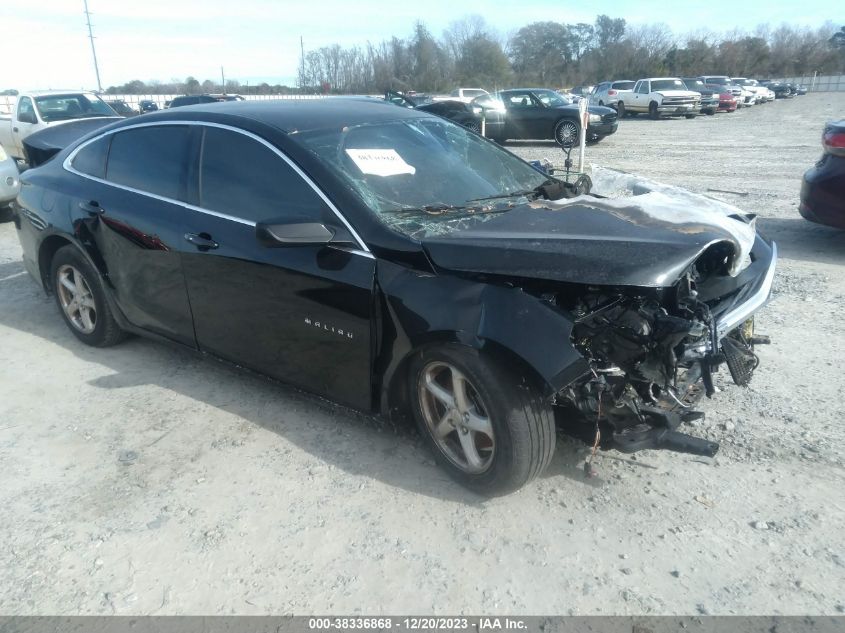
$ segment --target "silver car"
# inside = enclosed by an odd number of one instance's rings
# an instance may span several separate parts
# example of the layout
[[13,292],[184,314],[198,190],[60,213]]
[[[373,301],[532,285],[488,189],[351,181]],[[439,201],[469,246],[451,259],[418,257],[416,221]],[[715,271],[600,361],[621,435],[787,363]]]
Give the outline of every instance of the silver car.
[[635,81],[627,80],[618,80],[614,81],[608,81],[599,83],[595,88],[590,96],[590,105],[608,106],[616,109],[618,104],[621,100],[621,93],[630,92],[635,85]]
[[9,205],[17,197],[20,187],[20,181],[18,169],[15,162],[5,151],[0,145],[0,221],[4,221],[10,218],[11,212]]

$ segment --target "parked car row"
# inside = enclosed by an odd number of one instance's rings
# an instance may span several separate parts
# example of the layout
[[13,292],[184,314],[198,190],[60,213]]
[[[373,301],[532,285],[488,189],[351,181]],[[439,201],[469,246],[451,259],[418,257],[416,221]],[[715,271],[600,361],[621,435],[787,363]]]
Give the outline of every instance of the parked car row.
[[[591,104],[611,107],[617,110],[620,117],[647,114],[654,119],[666,116],[684,116],[692,119],[698,114],[712,115],[719,111],[732,112],[741,107],[747,107],[801,94],[806,94],[806,87],[767,80],[763,81],[742,77],[731,77],[724,75],[702,75],[695,77],[666,77],[646,78],[635,81],[624,79],[600,82],[583,98],[589,98]],[[580,86],[572,89],[571,94],[584,94],[588,87]]]
[[[563,147],[570,147],[578,143],[581,127],[578,105],[572,99],[553,90],[542,88],[521,88],[500,91],[492,95],[485,92],[467,101],[468,94],[476,90],[458,89],[451,94],[458,96],[453,99],[439,100],[421,95],[408,95],[388,90],[385,100],[400,106],[422,110],[454,121],[478,133],[482,133],[487,137],[501,144],[511,140],[553,140]],[[587,143],[596,143],[618,130],[618,115],[613,108],[590,105],[588,111]]]

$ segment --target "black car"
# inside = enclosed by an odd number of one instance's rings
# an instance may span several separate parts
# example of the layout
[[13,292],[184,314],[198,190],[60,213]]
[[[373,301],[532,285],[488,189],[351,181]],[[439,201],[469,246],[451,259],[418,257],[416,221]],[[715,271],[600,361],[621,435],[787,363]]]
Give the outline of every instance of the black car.
[[700,112],[707,115],[713,115],[719,110],[721,88],[718,86],[706,84],[698,78],[694,78],[684,77],[682,80],[687,89],[701,94],[700,108]]
[[[208,353],[368,412],[414,417],[440,463],[455,478],[484,495],[515,490],[542,472],[554,454],[556,421],[573,432],[627,451],[656,446],[712,455],[718,445],[676,432],[682,419],[691,419],[700,384],[712,394],[712,372],[724,361],[745,382],[756,365],[749,319],[770,295],[776,247],[757,235],[744,216],[688,225],[676,212],[650,215],[641,204],[611,205],[597,196],[586,203],[568,185],[544,173],[494,143],[442,118],[368,98],[298,101],[236,102],[166,110],[104,127],[67,146],[47,162],[24,173],[16,223],[26,269],[54,299],[72,334],[87,345],[105,347],[133,332]],[[743,248],[735,238],[738,229],[751,239]]]
[[[578,105],[553,90],[543,89],[511,89],[498,92],[495,98],[502,103],[506,110],[505,123],[500,136],[493,136],[497,141],[504,142],[509,139],[552,139],[563,147],[577,145],[580,133],[579,112]],[[618,115],[614,109],[608,107],[588,105],[589,121],[587,132],[587,141],[594,143],[616,132],[618,125]]]
[[450,99],[435,101],[427,97],[410,96],[394,91],[387,91],[385,95],[385,101],[407,108],[412,108],[451,120],[481,135],[484,126],[484,135],[490,138],[497,138],[500,134],[504,124],[502,106],[488,95],[483,95],[477,98],[471,103]]
[[804,174],[801,191],[800,214],[810,221],[845,229],[845,118],[826,124],[822,137],[823,154],[819,161]]
[[209,95],[187,95],[176,97],[170,101],[168,107],[171,108],[194,105],[220,102],[222,99]]
[[758,81],[759,84],[768,88],[774,92],[776,99],[791,98],[795,96],[794,90],[792,85],[786,82],[775,81],[771,80]]
[[118,114],[123,117],[129,117],[134,116],[138,114],[138,112],[131,108],[124,100],[117,99],[115,100],[107,100],[106,103]]
[[158,105],[154,101],[146,99],[139,100],[139,109],[140,113],[144,113],[158,111],[159,109]]

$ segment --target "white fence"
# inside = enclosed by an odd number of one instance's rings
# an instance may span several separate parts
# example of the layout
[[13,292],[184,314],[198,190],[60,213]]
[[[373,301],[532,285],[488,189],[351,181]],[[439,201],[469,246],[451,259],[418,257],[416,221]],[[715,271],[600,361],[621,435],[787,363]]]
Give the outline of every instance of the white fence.
[[817,75],[819,76],[808,75],[797,77],[789,77],[776,79],[779,81],[796,84],[801,84],[807,87],[809,92],[830,92],[845,91],[845,75],[840,74],[838,75]]
[[[121,95],[115,95],[101,94],[100,96],[106,101],[119,99],[124,101],[136,110],[138,109],[138,103],[142,100],[150,100],[156,103],[160,109],[164,108],[165,102],[170,101],[177,96],[183,95],[145,95],[141,94]],[[323,95],[279,95],[264,94],[260,95],[241,95],[246,100],[302,99],[316,99],[323,98]],[[17,96],[0,96],[0,115],[6,114],[10,114],[14,108],[17,100]]]

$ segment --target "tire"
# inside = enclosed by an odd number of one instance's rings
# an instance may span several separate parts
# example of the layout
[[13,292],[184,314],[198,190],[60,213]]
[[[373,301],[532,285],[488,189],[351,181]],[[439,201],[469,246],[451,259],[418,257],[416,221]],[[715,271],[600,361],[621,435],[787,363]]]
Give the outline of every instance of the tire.
[[523,376],[513,372],[473,348],[455,344],[445,344],[425,348],[418,353],[410,364],[409,385],[413,413],[422,434],[440,466],[457,482],[484,496],[499,496],[517,490],[538,476],[550,462],[555,448],[554,416],[550,404],[544,400],[539,389]]
[[576,121],[572,119],[560,119],[555,125],[553,131],[554,140],[562,147],[574,147],[578,142],[580,131],[580,127]]
[[0,223],[4,223],[13,220],[13,209],[11,203],[4,205],[0,205]]
[[61,248],[56,252],[51,262],[50,273],[53,294],[60,313],[71,331],[81,342],[94,347],[106,347],[114,345],[125,338],[126,334],[118,325],[110,309],[99,274],[76,247],[69,245]]
[[619,101],[617,105],[617,110],[618,118],[622,118],[629,115],[628,114],[623,101]]
[[651,102],[649,105],[649,115],[652,120],[658,120],[660,117],[657,104],[656,102]]
[[716,111],[717,110],[709,109],[705,111],[705,114],[709,116],[715,115]]
[[697,115],[695,114],[687,114],[684,116],[688,119],[692,119],[696,118]]
[[603,101],[601,100],[600,100],[598,105],[600,106],[604,106],[605,105]]

